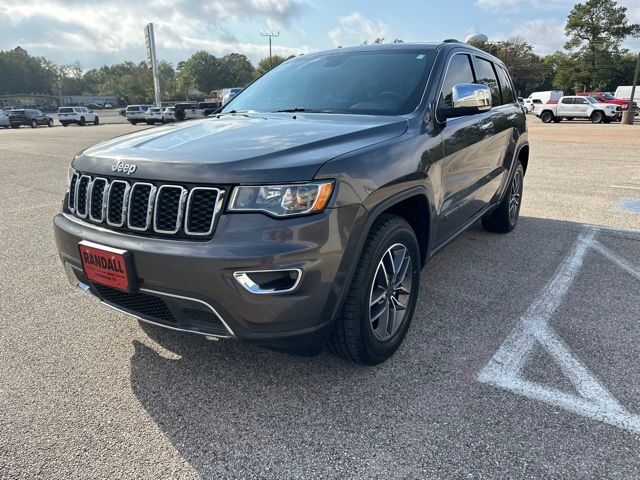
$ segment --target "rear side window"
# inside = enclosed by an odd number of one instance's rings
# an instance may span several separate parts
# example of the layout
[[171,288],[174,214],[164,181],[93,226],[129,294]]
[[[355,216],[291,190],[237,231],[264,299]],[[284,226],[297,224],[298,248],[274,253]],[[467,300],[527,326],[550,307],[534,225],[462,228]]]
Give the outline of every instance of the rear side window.
[[502,104],[510,104],[515,102],[516,100],[515,94],[508,74],[501,66],[497,68],[498,77],[500,84],[500,88],[502,96]]
[[574,98],[572,103],[575,104],[587,104],[588,102],[589,101],[585,98]]
[[492,106],[498,106],[502,104],[497,78],[492,62],[491,62],[480,57],[476,57],[477,61],[477,77],[478,75],[477,83],[485,84],[490,88],[492,96]]
[[140,109],[140,107],[138,106],[128,106],[126,110],[126,111],[131,112],[139,111]]
[[573,104],[573,98],[563,98],[561,101],[562,104]]
[[60,108],[59,111],[59,113],[73,113],[73,109],[71,108]]
[[442,107],[449,108],[453,108],[452,99],[452,90],[455,85],[465,83],[473,83],[475,81],[469,55],[463,54],[456,54],[451,58],[442,86],[439,102]]

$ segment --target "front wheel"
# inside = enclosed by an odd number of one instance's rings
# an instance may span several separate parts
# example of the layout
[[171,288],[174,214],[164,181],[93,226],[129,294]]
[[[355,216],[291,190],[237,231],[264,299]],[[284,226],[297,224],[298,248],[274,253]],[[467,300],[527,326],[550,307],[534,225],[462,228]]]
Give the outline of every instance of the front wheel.
[[365,243],[341,313],[334,326],[329,343],[329,349],[335,354],[349,361],[369,365],[376,365],[390,358],[400,346],[412,320],[417,299],[420,277],[420,254],[415,232],[405,219],[394,215],[383,214],[374,223]]
[[31,128],[37,128],[38,124],[36,120],[34,119],[32,119],[30,124]]
[[595,124],[603,123],[604,119],[604,113],[600,111],[596,111],[592,113],[591,118],[591,122]]
[[54,125],[54,123],[52,119],[49,119],[47,123],[48,128],[49,127],[53,127]]
[[80,126],[84,126],[86,123],[85,117],[81,117],[79,123]]
[[523,190],[523,184],[524,170],[521,163],[518,161],[515,172],[512,178],[507,191],[503,199],[496,209],[482,217],[482,223],[484,228],[488,231],[496,233],[508,233],[516,226],[519,216]]
[[544,111],[540,116],[541,121],[544,123],[549,123],[554,120],[554,115],[549,111]]

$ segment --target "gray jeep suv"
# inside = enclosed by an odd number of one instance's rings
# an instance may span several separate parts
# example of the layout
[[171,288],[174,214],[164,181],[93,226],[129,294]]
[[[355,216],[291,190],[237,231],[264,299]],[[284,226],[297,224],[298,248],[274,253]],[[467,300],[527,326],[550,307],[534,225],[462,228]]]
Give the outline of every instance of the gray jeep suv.
[[388,359],[400,345],[410,325],[418,296],[421,269],[438,251],[478,219],[491,232],[507,233],[516,226],[529,153],[524,111],[518,103],[507,71],[499,59],[456,41],[437,44],[393,44],[340,49],[293,58],[264,75],[236,96],[221,112],[202,120],[150,129],[101,143],[78,154],[72,162],[63,211],[54,217],[55,237],[70,282],[116,309],[163,327],[223,338],[232,338],[287,351],[316,352],[326,346],[348,360],[373,365]]

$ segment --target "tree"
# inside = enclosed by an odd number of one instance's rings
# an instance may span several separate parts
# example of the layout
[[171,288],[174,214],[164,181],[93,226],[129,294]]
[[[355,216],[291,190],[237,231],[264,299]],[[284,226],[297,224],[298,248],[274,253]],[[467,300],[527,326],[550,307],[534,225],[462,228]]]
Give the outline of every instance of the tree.
[[559,57],[554,84],[559,87],[572,90],[593,89],[611,90],[621,78],[619,66],[626,51],[619,48],[627,36],[640,36],[640,24],[629,24],[626,13],[627,8],[619,6],[615,0],[588,0],[584,3],[575,5],[568,17],[565,30],[569,39],[564,46],[569,52],[563,57]]
[[218,88],[222,88],[244,86],[252,81],[254,74],[254,68],[246,56],[238,53],[231,53],[221,58],[219,64],[220,77],[217,80]]
[[[254,73],[254,77],[257,78],[261,76],[265,73],[271,69],[270,64],[270,58],[266,57],[259,61],[258,65]],[[285,61],[289,59],[294,57],[293,55],[288,57],[277,55],[273,55],[271,60],[274,68]]]

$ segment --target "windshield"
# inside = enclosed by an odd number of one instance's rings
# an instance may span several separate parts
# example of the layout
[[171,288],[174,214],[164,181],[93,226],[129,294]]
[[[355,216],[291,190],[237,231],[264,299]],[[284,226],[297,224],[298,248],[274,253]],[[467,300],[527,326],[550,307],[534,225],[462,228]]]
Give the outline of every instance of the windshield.
[[613,100],[616,98],[608,92],[605,92],[601,95],[607,100]]
[[246,111],[272,112],[281,111],[316,111],[324,113],[341,113],[391,115],[407,114],[416,109],[421,99],[428,76],[436,54],[435,49],[425,49],[420,51],[412,50],[341,52],[309,57],[301,56],[286,62],[266,74],[241,92],[224,108],[223,112]]

